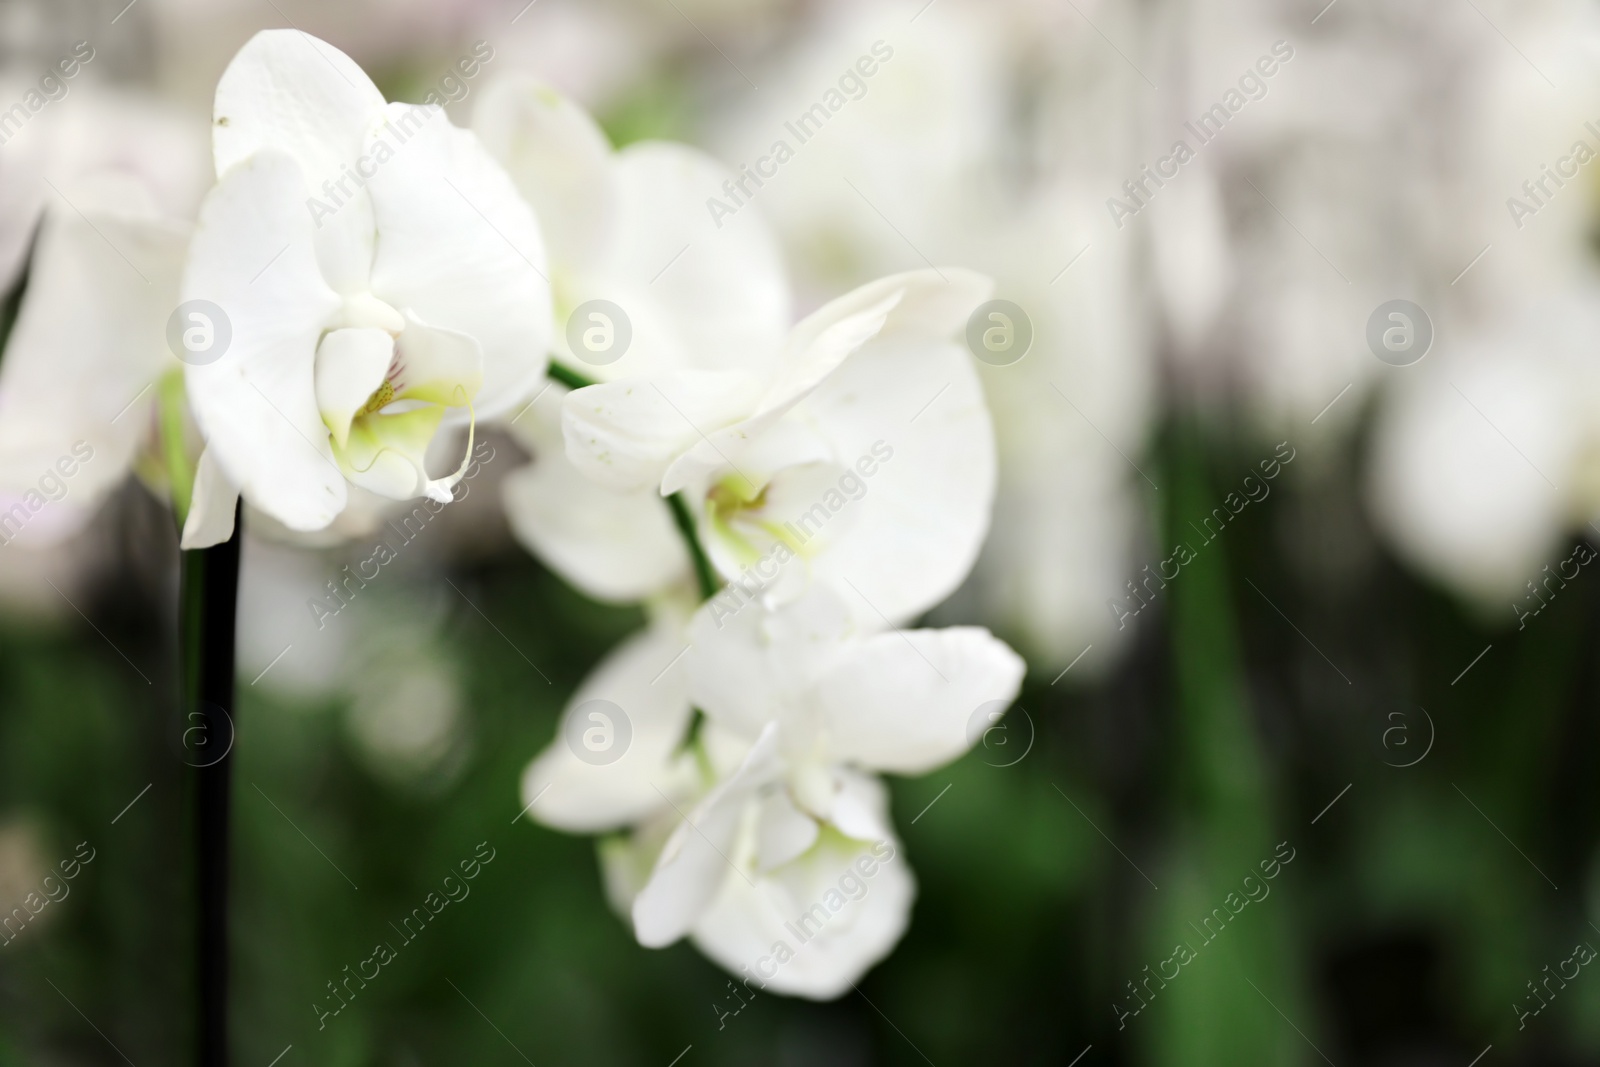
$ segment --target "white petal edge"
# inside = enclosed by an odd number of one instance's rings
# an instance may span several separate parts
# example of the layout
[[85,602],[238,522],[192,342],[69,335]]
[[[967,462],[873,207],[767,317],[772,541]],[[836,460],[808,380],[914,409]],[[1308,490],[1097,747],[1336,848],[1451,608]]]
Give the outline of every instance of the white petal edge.
[[645,947],[665,947],[687,934],[716,895],[725,878],[749,878],[732,865],[737,861],[731,854],[742,821],[756,790],[774,778],[779,770],[777,726],[772,724],[762,733],[739,769],[689,812],[666,843],[648,883],[634,900],[632,912],[636,939]]
[[[564,710],[556,738],[524,771],[521,794],[532,818],[545,825],[575,833],[605,832],[632,824],[675,801],[684,802],[697,779],[692,756],[678,751],[692,716],[680,663],[675,662],[684,644],[675,627],[660,625],[629,638],[611,652],[582,683]],[[627,750],[612,763],[593,764],[580,760],[567,742],[568,722],[591,700],[610,700],[628,717],[630,737]],[[612,738],[621,737],[614,722]]]
[[969,725],[978,709],[994,701],[1012,702],[1019,691],[1026,667],[1017,653],[979,627],[953,628],[877,634],[854,647],[818,681],[814,697],[834,759],[876,770],[913,775],[926,773],[962,755],[976,740]]
[[202,549],[227,541],[234,533],[239,495],[209,448],[202,452],[197,468],[190,507],[181,536],[180,547],[184,550]]

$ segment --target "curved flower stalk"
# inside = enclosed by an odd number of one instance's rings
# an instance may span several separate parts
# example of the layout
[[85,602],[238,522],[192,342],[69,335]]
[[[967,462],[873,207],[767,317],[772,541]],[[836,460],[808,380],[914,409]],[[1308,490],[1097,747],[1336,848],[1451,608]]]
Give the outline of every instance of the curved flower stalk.
[[[595,122],[578,106],[532,78],[509,77],[485,86],[472,126],[545,224],[557,323],[565,325],[592,300],[611,303],[600,322],[611,333],[604,352],[585,350],[581,339],[592,320],[581,313],[575,328],[556,331],[555,357],[590,380],[605,382],[638,374],[685,369],[763,371],[772,363],[790,320],[789,294],[778,249],[763,221],[754,213],[715,233],[707,225],[704,203],[732,177],[718,162],[684,145],[646,141],[615,152]],[[506,479],[503,499],[518,538],[579,589],[599,599],[628,603],[688,581],[691,563],[665,505],[648,492],[619,490],[585,479],[565,458],[560,424],[565,385],[555,384],[510,426],[535,460]]]
[[206,444],[183,545],[196,548],[227,539],[238,496],[294,531],[323,530],[345,509],[351,484],[393,500],[425,496],[443,503],[465,467],[434,477],[424,468],[424,454],[443,423],[500,415],[526,398],[544,373],[550,317],[543,248],[534,214],[471,132],[453,127],[438,108],[389,104],[350,58],[323,42],[293,31],[263,31],[244,46],[218,83],[214,122],[214,152],[219,181],[203,203],[184,278],[182,297],[215,305],[230,326],[231,343],[218,359],[186,367],[187,392]]
[[188,505],[183,465],[169,478],[167,450],[183,451],[181,365],[168,348],[164,330],[175,304],[193,217],[205,180],[203,128],[135,96],[110,100],[85,86],[70,112],[24,126],[6,146],[4,219],[0,219],[0,269],[11,267],[10,252],[25,253],[36,225],[26,289],[0,365],[0,494],[0,540],[45,545],[72,534],[95,513],[103,499],[134,469],[155,492],[171,493],[180,510]]
[[[826,1000],[840,994],[892,949],[906,928],[916,885],[895,835],[879,773],[924,774],[963,754],[975,740],[969,725],[977,708],[1015,698],[1025,669],[1020,657],[982,629],[967,627],[887,633],[861,629],[841,598],[821,586],[784,609],[744,611],[727,627],[707,603],[689,624],[690,649],[683,655],[678,633],[660,630],[635,638],[612,655],[574,697],[560,737],[529,768],[522,786],[536,820],[578,833],[634,828],[627,838],[610,838],[601,848],[612,904],[630,915],[640,944],[658,948],[686,936],[719,964],[780,992]],[[632,743],[616,761],[595,767],[574,748],[585,707],[602,694],[628,713]],[[702,708],[707,719],[690,739],[691,706]]]
[[760,595],[779,603],[797,598],[816,580],[851,592],[852,613],[866,626],[879,627],[912,617],[948,596],[970,569],[987,528],[995,481],[994,434],[970,355],[952,338],[991,290],[988,280],[969,271],[919,270],[878,280],[826,305],[791,329],[770,372],[683,370],[641,374],[577,390],[564,399],[563,424],[568,458],[587,477],[621,492],[682,493],[711,563],[735,587],[715,603],[720,616]]

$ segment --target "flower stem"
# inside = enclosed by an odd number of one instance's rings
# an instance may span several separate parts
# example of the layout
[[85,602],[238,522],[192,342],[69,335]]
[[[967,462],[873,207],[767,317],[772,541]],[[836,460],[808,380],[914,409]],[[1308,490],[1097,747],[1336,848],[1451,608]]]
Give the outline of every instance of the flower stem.
[[[699,595],[702,601],[707,601],[716,595],[719,587],[715,572],[700,540],[691,508],[683,492],[667,496],[667,502],[676,526],[683,538],[692,560]],[[693,708],[690,726],[680,749],[692,751],[703,780],[709,789],[716,776],[702,739],[702,730],[707,718],[699,708]],[[547,367],[547,377],[574,390],[596,384],[593,380],[551,359]]]
[[197,969],[199,1064],[203,1067],[225,1067],[228,1061],[227,1019],[228,957],[227,945],[230,775],[235,740],[234,713],[235,632],[242,515],[236,514],[233,537],[219,546],[182,552],[180,655],[182,662],[185,761],[195,768],[196,807]]
[[551,360],[548,365],[547,374],[549,378],[566,386],[571,389],[578,389],[597,384],[595,381],[570,368]]
[[[666,498],[675,523],[684,539],[692,560],[699,594],[702,600],[708,600],[715,595],[719,588],[715,573],[698,535],[691,508],[681,492]],[[551,359],[548,365],[547,377],[572,389],[583,388],[597,383],[583,375]]]
[[692,559],[697,581],[698,589],[702,601],[711,599],[718,590],[717,580],[710,562],[699,540],[693,516],[682,492],[673,494],[667,498],[675,523],[684,538]]

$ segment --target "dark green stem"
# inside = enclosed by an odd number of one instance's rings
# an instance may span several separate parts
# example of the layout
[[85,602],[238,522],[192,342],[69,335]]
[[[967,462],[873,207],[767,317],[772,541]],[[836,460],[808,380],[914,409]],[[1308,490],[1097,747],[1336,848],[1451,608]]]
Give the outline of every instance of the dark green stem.
[[0,352],[4,349],[13,328],[27,290],[31,272],[32,248],[23,260],[23,266],[13,286],[0,301]]
[[551,360],[548,365],[547,376],[551,379],[575,390],[597,384],[595,381],[570,368]]
[[693,516],[686,500],[681,492],[673,494],[667,498],[675,522],[685,540],[693,561],[700,595],[703,601],[711,599],[718,590],[717,580],[710,562],[699,540]]
[[[683,538],[692,560],[698,591],[702,601],[711,599],[718,591],[717,578],[699,537],[691,507],[682,492],[669,495],[667,502],[675,524]],[[700,734],[705,721],[704,713],[695,707],[690,726],[680,749],[693,751],[702,774],[709,780],[712,776],[706,754],[700,742]],[[597,383],[551,359],[547,372],[549,378],[572,389],[580,389]]]
[[182,663],[185,761],[195,769],[196,835],[198,1046],[200,1067],[225,1067],[228,1062],[228,896],[230,777],[235,745],[234,669],[241,516],[236,512],[233,537],[219,546],[182,552],[180,656]]

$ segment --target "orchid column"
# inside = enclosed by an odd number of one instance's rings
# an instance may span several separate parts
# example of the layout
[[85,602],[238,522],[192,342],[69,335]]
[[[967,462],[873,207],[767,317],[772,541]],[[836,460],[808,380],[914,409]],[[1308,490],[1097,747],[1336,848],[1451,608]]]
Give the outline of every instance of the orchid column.
[[[439,108],[387,103],[367,76],[343,52],[295,30],[260,32],[233,59],[217,87],[213,126],[217,184],[206,197],[186,265],[179,313],[199,312],[226,343],[186,366],[183,379],[192,414],[205,439],[181,541],[188,554],[185,624],[195,628],[197,698],[230,707],[232,674],[232,590],[237,564],[240,500],[292,535],[327,529],[358,492],[399,501],[424,497],[447,503],[466,467],[476,423],[520,406],[544,377],[551,305],[541,238],[533,213],[472,133],[453,126]],[[208,899],[202,998],[203,1064],[227,1062],[223,1014],[226,767],[224,760],[208,782],[201,854]],[[424,465],[431,446],[455,448],[465,427],[462,460],[436,477]]]

